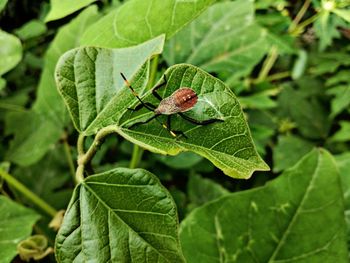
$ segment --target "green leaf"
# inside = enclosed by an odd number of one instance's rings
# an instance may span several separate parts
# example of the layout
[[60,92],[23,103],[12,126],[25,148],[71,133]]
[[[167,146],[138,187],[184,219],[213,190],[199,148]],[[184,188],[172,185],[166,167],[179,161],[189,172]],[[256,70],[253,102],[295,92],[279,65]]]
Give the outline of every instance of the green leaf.
[[[69,173],[69,168],[62,144],[51,145],[50,149],[42,159],[33,165],[24,167],[16,167],[12,172],[13,176],[22,183],[34,193],[58,210],[66,208],[72,193],[72,188],[67,187],[72,180],[72,177]],[[22,194],[18,194],[17,199],[22,200],[22,202],[31,205],[31,202],[28,202]],[[40,123],[39,125],[35,127],[40,127]]]
[[336,8],[331,11],[343,19],[348,22],[350,22],[350,10],[348,9],[340,9]]
[[184,262],[178,238],[178,224],[176,206],[168,191],[161,185],[157,177],[145,170],[135,169],[118,168],[104,173],[89,177],[76,188],[56,239],[56,258],[58,262],[82,262],[86,260],[99,262]]
[[207,263],[218,262],[335,262],[343,263],[348,262],[342,193],[334,160],[329,153],[322,149],[313,151],[302,159],[296,166],[285,172],[277,179],[263,187],[247,191],[227,195],[193,211],[181,224],[180,231],[180,238],[185,257],[188,263],[195,262]]
[[330,88],[332,89],[327,90],[327,94],[334,96],[334,97],[331,101],[331,112],[330,116],[333,118],[349,107],[350,103],[350,83],[346,85],[340,85]]
[[45,55],[44,62],[45,66],[41,75],[37,95],[37,99],[30,111],[22,115],[18,113],[14,115],[18,123],[14,123],[9,117],[11,124],[6,124],[12,127],[8,129],[14,134],[14,141],[10,144],[12,145],[8,153],[8,157],[13,161],[21,165],[30,165],[41,159],[49,149],[53,145],[58,141],[68,120],[65,106],[57,90],[54,78],[54,72],[56,64],[59,58],[63,53],[79,44],[79,39],[82,31],[97,19],[98,15],[96,6],[92,6],[83,11],[78,17],[74,19],[68,24],[60,28],[51,45]]
[[350,141],[350,122],[348,121],[340,121],[339,123],[341,127],[340,128],[330,139],[331,141],[336,142],[345,142]]
[[14,138],[10,143],[10,147],[6,155],[6,159],[20,165],[25,166],[32,164],[41,159],[44,155],[58,139],[61,135],[62,131],[56,127],[55,123],[46,120],[45,116],[31,111],[26,111],[24,112],[9,112],[6,116],[6,135],[16,134]]
[[[152,116],[152,112],[141,111],[133,113],[126,108],[134,108],[138,101],[126,86],[122,87],[121,79],[118,75],[119,69],[113,69],[117,62],[109,63],[111,56],[104,63],[100,63],[105,56],[99,54],[113,54],[114,50],[110,50],[94,48],[84,48],[69,52],[62,58],[57,69],[56,75],[58,86],[69,109],[76,128],[85,135],[92,135],[102,128],[116,132],[128,140],[156,153],[175,155],[183,151],[192,151],[208,159],[230,177],[247,178],[256,170],[269,170],[267,166],[257,153],[251,138],[248,126],[238,101],[232,92],[224,83],[198,68],[188,64],[176,65],[168,69],[165,74],[168,81],[161,91],[163,97],[167,97],[180,87],[190,87],[198,94],[200,99],[209,103],[203,105],[199,104],[186,114],[199,120],[220,117],[225,122],[202,126],[196,126],[176,116],[173,120],[173,129],[185,132],[188,140],[176,140],[156,121],[130,129],[126,128],[134,123]],[[142,68],[133,79],[132,84],[135,90],[141,93],[145,83],[144,68]],[[160,103],[148,92],[142,97],[146,102]],[[134,68],[125,68],[125,76],[132,76]],[[89,68],[93,68],[95,72],[111,72],[108,74],[91,74]],[[81,85],[75,86],[81,80],[87,80]],[[165,123],[165,116],[160,117],[161,122]],[[91,88],[84,92],[84,85]],[[92,58],[89,63],[85,54]]]
[[0,63],[0,76],[7,72],[13,68],[19,63],[22,58],[22,48],[21,43],[19,39],[13,35],[9,34],[4,31],[0,30],[0,58],[1,56]]
[[273,171],[277,173],[282,171],[296,164],[299,159],[310,151],[314,146],[312,143],[297,136],[291,135],[285,136],[278,136],[278,142],[273,151],[273,162],[274,164]]
[[[311,86],[307,86],[307,84],[311,85],[316,83],[307,80],[303,83],[299,83],[300,89],[296,89],[290,86],[286,86],[279,95],[278,100],[278,115],[286,119],[290,118],[297,124],[297,128],[304,137],[314,139],[327,138],[331,123],[328,115],[329,115],[322,103],[322,98],[315,94],[310,93],[312,90]],[[318,90],[320,90],[320,86],[315,86]]]
[[45,22],[47,22],[59,19],[65,17],[70,14],[71,14],[80,9],[96,1],[97,0],[73,0],[75,1],[67,0],[50,0],[51,8],[45,19]]
[[4,9],[8,1],[9,0],[0,0],[0,12]]
[[45,257],[49,254],[54,252],[52,248],[51,247],[47,247],[48,245],[48,241],[46,237],[42,235],[34,235],[25,240],[21,241],[17,247],[18,252],[21,259],[28,262],[32,259],[37,260],[43,259]]
[[166,38],[169,38],[204,11],[208,7],[216,0],[193,0],[189,1],[177,0],[130,0],[98,21],[97,23],[87,30],[82,39],[82,44],[95,46],[116,48],[136,45],[150,39],[158,36],[162,34],[166,34]]
[[253,68],[260,60],[267,50],[266,31],[254,23],[254,6],[252,1],[238,0],[240,1],[219,3],[212,6],[197,19],[168,41],[165,47],[164,56],[168,64],[185,63],[193,64],[200,67],[209,72],[224,72],[231,75],[233,74],[240,76],[250,72]]
[[1,213],[0,222],[0,241],[1,245],[0,254],[1,262],[6,263],[10,263],[17,253],[17,244],[22,240],[26,238],[31,234],[34,223],[39,219],[39,215],[32,210],[24,207],[16,203],[4,196],[0,195],[0,209]]
[[56,65],[61,55],[67,51],[78,46],[80,42],[80,38],[85,29],[87,28],[96,21],[98,17],[97,8],[96,6],[92,6],[81,12],[78,16],[65,26],[61,27],[51,44],[45,55],[44,60],[45,66],[41,76],[37,93],[37,99],[33,107],[35,111],[47,116],[48,121],[55,122],[60,130],[67,121],[66,109],[57,90],[54,75]]
[[174,169],[189,169],[200,162],[200,161],[204,159],[200,156],[191,152],[184,152],[175,156],[157,155],[156,156],[157,160]]
[[56,80],[58,88],[68,108],[75,126],[78,131],[88,135],[94,134],[103,127],[116,123],[127,103],[130,102],[130,90],[124,87],[124,81],[119,73],[122,72],[127,76],[134,77],[136,74],[140,79],[142,87],[147,84],[148,76],[148,61],[152,55],[158,54],[162,52],[164,41],[164,36],[161,36],[134,47],[119,49],[107,49],[91,47],[78,48],[70,51],[63,55],[57,65],[56,72]]
[[27,40],[31,38],[37,37],[43,34],[47,31],[47,27],[46,26],[42,21],[34,19],[28,22],[15,31],[16,35],[23,40]]
[[230,193],[230,192],[219,184],[210,179],[204,178],[198,175],[190,175],[189,180],[187,186],[187,190],[190,203],[188,208],[191,210],[206,203],[215,199],[223,196]]

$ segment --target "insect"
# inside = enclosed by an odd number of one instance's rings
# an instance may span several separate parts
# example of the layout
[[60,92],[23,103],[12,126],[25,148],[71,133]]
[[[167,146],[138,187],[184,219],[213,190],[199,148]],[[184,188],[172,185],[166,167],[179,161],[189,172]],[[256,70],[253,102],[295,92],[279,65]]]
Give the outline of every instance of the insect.
[[[120,73],[126,84],[130,89],[133,95],[137,98],[140,103],[134,109],[130,108],[128,109],[132,111],[137,111],[143,108],[145,108],[153,112],[155,114],[145,121],[138,122],[133,124],[129,128],[136,127],[134,126],[145,124],[155,119],[166,129],[168,130],[170,134],[174,137],[183,136],[186,138],[188,137],[182,131],[176,130],[171,130],[171,115],[177,114],[184,119],[189,122],[196,125],[205,125],[210,124],[216,122],[224,122],[220,119],[196,120],[184,114],[186,112],[192,109],[196,104],[198,100],[198,96],[194,90],[188,87],[182,87],[178,89],[169,96],[163,99],[156,91],[167,83],[166,77],[164,74],[164,82],[158,85],[152,89],[152,93],[154,97],[158,99],[160,102],[158,106],[156,106],[148,102],[142,101],[129,82],[122,72]],[[167,120],[166,124],[160,122],[157,118],[162,115],[167,115]]]

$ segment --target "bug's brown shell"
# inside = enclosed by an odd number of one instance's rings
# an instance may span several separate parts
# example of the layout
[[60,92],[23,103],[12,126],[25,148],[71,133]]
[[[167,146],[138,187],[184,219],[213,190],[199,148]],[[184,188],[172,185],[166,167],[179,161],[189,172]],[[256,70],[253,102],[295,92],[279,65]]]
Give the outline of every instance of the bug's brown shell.
[[155,113],[168,115],[180,112],[185,112],[193,108],[197,102],[198,101],[198,97],[194,90],[190,89],[192,88],[183,87],[175,91],[173,94],[166,98],[161,101],[159,105],[155,111]]

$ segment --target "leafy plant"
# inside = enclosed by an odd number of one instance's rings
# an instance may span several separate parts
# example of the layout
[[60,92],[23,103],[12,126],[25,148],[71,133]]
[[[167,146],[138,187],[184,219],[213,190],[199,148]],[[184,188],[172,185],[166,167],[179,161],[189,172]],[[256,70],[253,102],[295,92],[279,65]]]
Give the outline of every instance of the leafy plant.
[[[48,262],[299,262],[347,262],[350,227],[349,204],[350,141],[349,106],[349,0],[269,1],[158,0],[58,1],[0,1],[0,53],[3,58],[0,62],[0,157],[0,254],[1,262],[39,261]],[[174,101],[183,87],[190,88],[197,96],[188,107]],[[165,103],[174,110],[171,116],[154,112],[153,108]],[[204,121],[213,119],[217,122],[200,125]]]

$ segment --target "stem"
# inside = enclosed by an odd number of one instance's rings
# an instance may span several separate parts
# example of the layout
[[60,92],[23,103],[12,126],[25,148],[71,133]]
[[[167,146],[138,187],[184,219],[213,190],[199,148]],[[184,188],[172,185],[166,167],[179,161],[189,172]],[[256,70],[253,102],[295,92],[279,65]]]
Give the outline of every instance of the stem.
[[317,20],[320,15],[320,13],[316,13],[316,14],[309,18],[304,21],[291,32],[289,32],[293,35],[297,35],[301,33],[299,32],[303,32],[304,28],[315,21],[316,20]]
[[17,190],[20,192],[31,201],[49,215],[53,217],[56,215],[57,211],[47,203],[38,196],[31,191],[24,185],[12,176],[6,172],[4,170],[0,169],[0,175],[7,183],[11,185]]
[[268,75],[273,66],[276,61],[278,57],[278,50],[276,46],[272,46],[268,55],[263,64],[263,66],[258,76],[257,81],[260,82],[264,81]]
[[141,160],[142,156],[144,150],[138,146],[136,145],[134,145],[132,156],[132,158],[130,162],[129,168],[133,169],[136,168]]
[[67,141],[67,134],[65,133],[63,140],[64,149],[67,160],[69,166],[70,172],[74,180],[75,180],[75,169],[73,160],[71,152],[70,147]]
[[[144,150],[137,145],[135,144],[134,143],[132,157],[130,162],[129,167],[133,169],[137,167],[142,158],[142,157]],[[158,65],[159,57],[159,55],[156,55],[153,59],[151,63],[150,79],[149,79],[146,90],[148,90],[152,88],[154,86],[155,82]]]
[[84,179],[84,172],[86,164],[90,162],[103,142],[104,138],[110,134],[113,133],[117,132],[117,128],[114,126],[109,126],[100,130],[96,135],[93,142],[90,147],[86,153],[84,153],[84,144],[85,136],[82,134],[79,135],[77,146],[79,155],[78,156],[78,166],[75,175],[76,179],[78,183],[82,182]]
[[312,0],[306,0],[296,16],[292,22],[288,30],[288,32],[293,32],[298,25],[302,18],[305,14],[310,5],[311,1]]
[[[281,80],[279,79],[289,78],[291,75],[290,71],[284,71],[286,72],[282,72],[276,73],[266,77],[264,80],[267,81],[271,82],[272,81]],[[257,79],[253,79],[252,81],[251,79],[251,83],[256,84],[260,83],[261,82]]]

